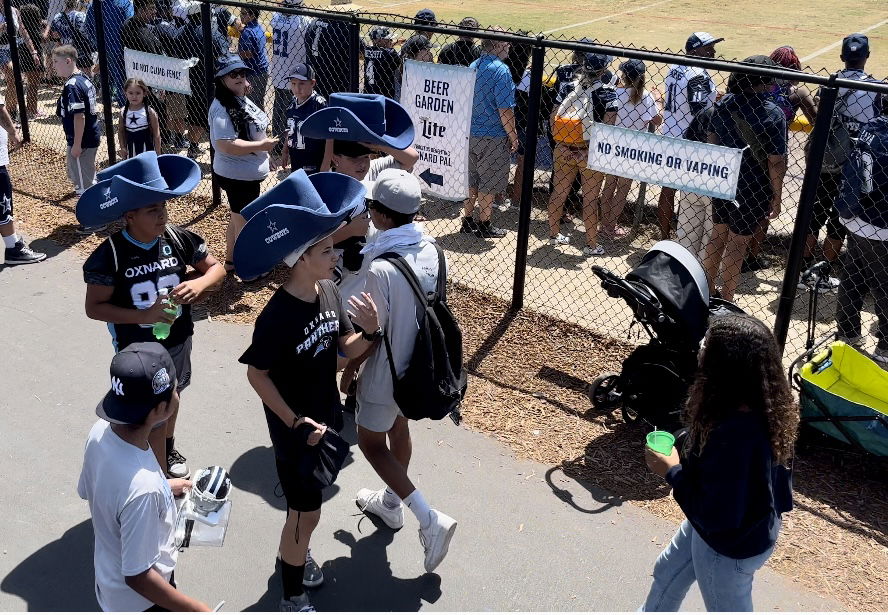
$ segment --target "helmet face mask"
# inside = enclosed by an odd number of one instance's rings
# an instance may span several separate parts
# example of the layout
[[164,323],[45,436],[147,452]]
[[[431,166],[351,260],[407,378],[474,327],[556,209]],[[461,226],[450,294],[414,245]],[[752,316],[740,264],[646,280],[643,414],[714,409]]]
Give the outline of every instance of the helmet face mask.
[[216,512],[227,502],[231,489],[231,480],[226,470],[219,466],[210,466],[199,471],[195,478],[191,492],[191,498],[195,513],[206,515]]

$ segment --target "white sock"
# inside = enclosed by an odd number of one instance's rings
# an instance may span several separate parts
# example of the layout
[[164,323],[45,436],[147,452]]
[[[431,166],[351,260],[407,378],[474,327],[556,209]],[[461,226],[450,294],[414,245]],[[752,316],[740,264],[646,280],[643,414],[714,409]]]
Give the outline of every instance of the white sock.
[[396,508],[401,504],[401,500],[391,489],[387,487],[384,491],[383,503],[387,507],[392,509]]
[[3,237],[4,243],[6,248],[14,248],[16,244],[19,240],[19,236],[15,233],[11,234],[11,235]]
[[421,529],[425,529],[430,526],[431,521],[430,516],[431,508],[419,490],[415,489],[408,497],[403,500],[408,507],[414,514],[420,523]]

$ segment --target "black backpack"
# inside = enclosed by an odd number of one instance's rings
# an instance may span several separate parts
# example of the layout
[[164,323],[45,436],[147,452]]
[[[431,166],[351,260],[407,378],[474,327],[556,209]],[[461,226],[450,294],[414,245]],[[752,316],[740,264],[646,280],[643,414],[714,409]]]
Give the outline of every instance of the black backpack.
[[440,420],[449,415],[458,425],[461,417],[458,409],[467,391],[467,376],[463,363],[462,332],[454,316],[446,303],[446,280],[445,259],[442,249],[435,243],[439,261],[437,289],[426,296],[416,275],[403,257],[395,253],[384,253],[380,258],[388,261],[401,273],[410,285],[416,297],[425,308],[418,318],[419,327],[414,348],[406,372],[399,378],[395,370],[389,338],[387,334],[383,336],[392,377],[394,399],[404,416],[409,419],[418,420],[426,418]]

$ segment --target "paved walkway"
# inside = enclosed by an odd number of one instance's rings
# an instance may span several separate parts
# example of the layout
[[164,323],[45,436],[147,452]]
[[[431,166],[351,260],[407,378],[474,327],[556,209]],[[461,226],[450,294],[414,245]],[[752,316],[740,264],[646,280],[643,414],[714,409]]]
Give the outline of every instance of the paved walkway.
[[[508,449],[487,437],[444,421],[413,424],[415,449],[412,475],[432,503],[460,521],[449,556],[434,574],[424,574],[416,521],[409,515],[404,529],[394,534],[359,515],[352,498],[359,487],[381,485],[356,447],[336,486],[330,489],[313,545],[314,556],[323,564],[327,584],[314,594],[318,610],[395,610],[494,611],[634,610],[647,593],[653,561],[675,526],[611,496],[576,482],[543,465],[515,460]],[[0,502],[0,608],[4,610],[93,610],[92,533],[87,506],[75,494],[85,437],[95,418],[93,408],[107,389],[107,367],[113,352],[105,325],[85,318],[80,261],[52,244],[35,245],[53,255],[41,265],[0,269],[0,310],[4,323],[4,382],[0,416],[4,495]],[[195,335],[193,383],[183,396],[178,441],[192,468],[219,463],[230,469],[236,488],[230,529],[224,548],[192,548],[181,556],[176,578],[182,589],[209,603],[227,599],[226,610],[276,610],[280,587],[273,565],[285,505],[274,494],[276,478],[262,410],[236,359],[249,342],[249,327],[200,321]],[[766,569],[756,578],[755,599],[759,610],[840,610],[839,606]],[[694,588],[685,607],[700,611],[703,602]]]

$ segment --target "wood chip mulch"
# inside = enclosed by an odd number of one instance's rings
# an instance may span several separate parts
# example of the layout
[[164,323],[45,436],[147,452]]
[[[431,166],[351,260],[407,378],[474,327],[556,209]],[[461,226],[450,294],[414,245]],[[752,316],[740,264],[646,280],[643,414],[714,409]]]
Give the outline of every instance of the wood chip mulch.
[[[634,344],[601,336],[574,325],[531,312],[510,313],[507,303],[454,282],[450,286],[450,302],[464,328],[466,361],[472,378],[463,411],[466,424],[507,444],[519,457],[538,461],[585,483],[604,507],[630,502],[676,523],[683,517],[664,482],[647,471],[642,458],[644,427],[625,424],[618,414],[597,415],[592,409],[584,389],[600,372],[619,371],[620,363]],[[888,611],[888,490],[883,464],[854,455],[812,447],[799,450],[794,473],[795,510],[785,516],[778,547],[767,565],[812,590],[841,602],[850,611]],[[17,220],[41,249],[40,239],[50,240],[85,257],[107,234],[83,238],[75,234],[74,198],[59,153],[29,145],[13,154],[11,168]],[[286,274],[281,268],[261,284],[243,285],[230,280],[195,311],[195,316],[250,324]],[[170,219],[203,235],[217,258],[223,256],[227,206],[209,208],[208,194],[179,198],[170,203]],[[616,298],[608,309],[625,311],[627,327],[631,314]],[[571,496],[552,482],[554,495],[569,500]],[[612,335],[625,337],[625,331],[614,331]]]

